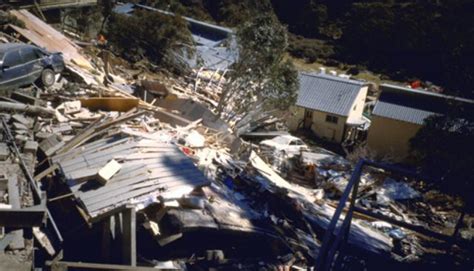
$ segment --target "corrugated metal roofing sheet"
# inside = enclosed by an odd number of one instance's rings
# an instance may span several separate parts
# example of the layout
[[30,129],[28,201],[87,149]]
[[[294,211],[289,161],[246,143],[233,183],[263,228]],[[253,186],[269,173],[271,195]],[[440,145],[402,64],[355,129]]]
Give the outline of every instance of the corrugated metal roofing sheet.
[[375,115],[393,119],[412,123],[417,124],[423,124],[424,119],[436,113],[429,111],[410,107],[398,104],[390,103],[391,102],[378,101],[374,109],[373,115]]
[[454,100],[466,103],[474,104],[474,101],[466,99],[434,93],[426,91],[410,89],[394,85],[384,84],[380,86],[382,92],[376,104],[372,113],[374,115],[402,121],[417,124],[423,124],[424,119],[434,114],[443,114],[447,112],[449,106],[449,102]]
[[[206,185],[210,183],[204,175],[193,163],[176,145],[157,140],[139,138],[123,135],[100,139],[52,158],[53,161],[57,162],[64,177],[75,197],[82,202],[84,208],[92,220],[100,215],[124,206],[132,202],[136,203],[147,204],[158,196],[168,196],[178,198],[198,187]],[[120,162],[121,169],[104,184],[100,184],[96,181],[98,172],[113,159]]]
[[296,105],[306,108],[330,113],[342,116],[347,116],[351,109],[351,107],[360,90],[359,89],[367,83],[324,74],[315,74],[299,73],[299,80],[300,86]]

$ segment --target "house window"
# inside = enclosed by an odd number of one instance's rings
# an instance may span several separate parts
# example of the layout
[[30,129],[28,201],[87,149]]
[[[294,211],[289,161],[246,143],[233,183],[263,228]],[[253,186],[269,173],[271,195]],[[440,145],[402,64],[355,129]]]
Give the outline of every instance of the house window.
[[327,115],[326,118],[326,122],[337,124],[338,120],[338,117],[329,115]]

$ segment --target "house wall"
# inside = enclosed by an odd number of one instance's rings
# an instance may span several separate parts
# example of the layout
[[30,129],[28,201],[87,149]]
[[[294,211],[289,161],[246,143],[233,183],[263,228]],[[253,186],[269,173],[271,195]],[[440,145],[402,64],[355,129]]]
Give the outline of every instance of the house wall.
[[318,111],[313,111],[312,117],[313,121],[311,128],[312,131],[318,136],[334,142],[342,142],[344,132],[344,128],[347,121],[347,117],[330,114],[329,115],[338,117],[338,121],[337,124],[327,122],[326,117],[329,113]]
[[354,101],[354,102],[351,107],[351,111],[350,111],[347,119],[349,123],[350,122],[355,120],[359,120],[362,116],[364,108],[368,90],[368,86],[365,86],[360,89],[359,93]]
[[410,149],[409,140],[414,137],[422,126],[420,125],[401,121],[378,116],[373,116],[371,125],[369,129],[367,143],[369,148],[375,151],[380,156],[390,155],[399,161],[406,160]]
[[[362,87],[352,105],[348,117],[331,114],[325,112],[313,110],[311,130],[318,136],[335,142],[340,142],[344,139],[345,125],[348,120],[356,120],[361,119],[368,90],[368,86]],[[292,106],[289,110],[291,115],[287,120],[287,124],[291,132],[298,129],[298,125],[304,120],[305,114],[305,110],[309,110],[304,108],[296,106]],[[336,124],[325,121],[327,115],[335,116],[338,117],[338,123]]]
[[291,115],[287,118],[287,125],[290,131],[296,131],[298,128],[299,123],[304,119],[304,115],[305,109],[301,107],[295,106],[291,106],[289,109]]
[[[343,138],[344,129],[347,117],[340,116],[332,114],[329,115],[338,117],[338,122],[337,124],[326,122],[326,117],[328,113],[320,111],[312,111],[312,120],[311,129],[317,136],[336,142],[341,142]],[[289,109],[292,115],[287,120],[287,124],[291,132],[298,129],[298,125],[304,120],[305,110],[310,110],[301,107],[293,106]]]

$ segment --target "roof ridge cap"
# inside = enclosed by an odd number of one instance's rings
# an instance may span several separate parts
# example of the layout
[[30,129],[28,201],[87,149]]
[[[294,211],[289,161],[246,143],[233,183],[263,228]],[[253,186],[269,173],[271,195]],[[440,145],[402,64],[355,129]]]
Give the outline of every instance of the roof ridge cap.
[[369,83],[367,82],[351,79],[343,78],[336,76],[325,74],[320,74],[322,73],[316,74],[315,74],[307,72],[299,72],[300,74],[305,75],[310,77],[314,77],[339,82],[355,85],[364,85]]

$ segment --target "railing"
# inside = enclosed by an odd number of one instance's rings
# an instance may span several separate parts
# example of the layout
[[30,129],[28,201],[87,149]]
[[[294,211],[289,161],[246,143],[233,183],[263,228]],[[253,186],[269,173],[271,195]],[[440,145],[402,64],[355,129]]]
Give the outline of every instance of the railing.
[[[400,173],[405,176],[414,177],[420,177],[420,175],[416,172],[393,165],[385,164],[361,159],[356,165],[349,181],[342,195],[335,212],[324,235],[322,245],[316,261],[316,271],[323,271],[331,270],[332,266],[335,262],[335,256],[341,250],[341,246],[348,240],[352,219],[354,211],[376,219],[382,220],[395,225],[405,228],[423,235],[452,243],[457,230],[451,236],[438,233],[430,230],[418,225],[413,225],[378,213],[374,213],[366,209],[355,206],[360,179],[361,174],[364,166],[370,166],[392,172]],[[347,201],[350,201],[346,215],[336,233],[335,230]]]

